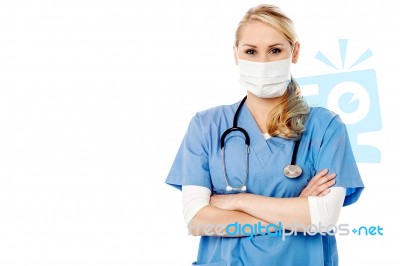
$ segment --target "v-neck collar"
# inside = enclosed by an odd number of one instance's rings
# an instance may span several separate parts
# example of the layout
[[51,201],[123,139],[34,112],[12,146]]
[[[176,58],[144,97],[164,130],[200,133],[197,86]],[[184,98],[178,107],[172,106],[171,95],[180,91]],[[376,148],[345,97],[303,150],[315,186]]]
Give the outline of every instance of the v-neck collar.
[[271,155],[284,146],[288,143],[288,140],[278,137],[272,137],[266,140],[259,128],[255,120],[250,111],[245,103],[242,108],[239,115],[238,120],[238,126],[244,128],[248,132],[250,139],[250,145],[251,149],[255,152],[262,166],[265,166],[268,161],[272,157]]

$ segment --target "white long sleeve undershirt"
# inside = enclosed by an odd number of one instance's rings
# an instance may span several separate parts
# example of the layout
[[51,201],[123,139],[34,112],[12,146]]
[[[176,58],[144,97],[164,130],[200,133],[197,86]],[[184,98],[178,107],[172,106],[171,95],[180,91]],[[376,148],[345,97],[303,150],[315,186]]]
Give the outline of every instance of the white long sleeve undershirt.
[[[346,189],[342,187],[330,187],[331,192],[324,196],[320,197],[314,196],[308,196],[308,202],[311,220],[311,224],[318,226],[321,225],[321,228],[336,224],[338,220],[345,196]],[[209,204],[211,195],[210,189],[201,186],[191,185],[182,185],[183,213],[186,225],[189,225],[190,222],[200,209]]]

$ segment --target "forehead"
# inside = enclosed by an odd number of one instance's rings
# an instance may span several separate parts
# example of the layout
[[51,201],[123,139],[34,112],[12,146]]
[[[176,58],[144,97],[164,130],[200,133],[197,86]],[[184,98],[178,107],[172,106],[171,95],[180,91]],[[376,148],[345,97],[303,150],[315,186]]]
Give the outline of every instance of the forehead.
[[277,43],[289,44],[284,35],[269,25],[259,21],[252,21],[244,24],[241,29],[240,33],[240,37],[239,44],[243,44],[264,45],[269,45]]

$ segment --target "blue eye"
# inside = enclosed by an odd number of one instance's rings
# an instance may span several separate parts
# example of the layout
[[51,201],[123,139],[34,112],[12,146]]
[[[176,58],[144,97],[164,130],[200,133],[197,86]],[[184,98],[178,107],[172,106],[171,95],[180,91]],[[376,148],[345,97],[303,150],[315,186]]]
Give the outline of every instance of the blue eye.
[[251,55],[253,55],[257,52],[253,49],[249,49],[245,51],[245,53]]
[[278,48],[273,48],[269,51],[273,54],[277,54],[281,52],[282,51]]

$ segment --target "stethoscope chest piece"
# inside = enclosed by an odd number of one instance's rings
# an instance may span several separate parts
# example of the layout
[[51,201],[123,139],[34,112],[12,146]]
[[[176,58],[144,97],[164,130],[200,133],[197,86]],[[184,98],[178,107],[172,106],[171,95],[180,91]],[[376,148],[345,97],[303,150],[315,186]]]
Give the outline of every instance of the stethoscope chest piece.
[[287,165],[284,169],[283,171],[285,176],[289,178],[297,178],[302,174],[302,170],[301,167],[296,164],[297,165]]
[[296,165],[297,154],[299,147],[300,143],[300,139],[299,139],[295,141],[294,145],[294,149],[292,155],[292,159],[290,164],[284,167],[283,172],[285,176],[292,179],[297,178],[302,174],[302,169],[297,163]]

